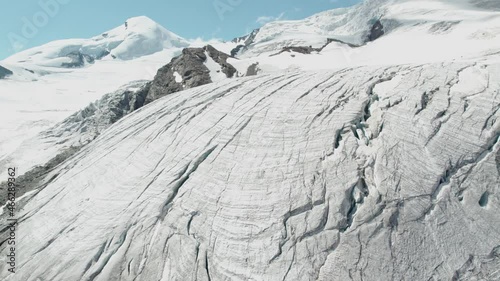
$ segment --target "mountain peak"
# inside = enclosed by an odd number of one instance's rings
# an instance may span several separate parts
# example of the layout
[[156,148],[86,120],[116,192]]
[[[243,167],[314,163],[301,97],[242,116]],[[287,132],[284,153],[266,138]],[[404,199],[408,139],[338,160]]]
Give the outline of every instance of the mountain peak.
[[168,48],[179,48],[186,47],[190,44],[188,41],[176,34],[168,30],[147,16],[140,16],[127,19],[124,24],[97,37],[93,40],[111,39],[114,38],[121,43],[110,52],[113,57],[127,60],[161,51],[162,50]]
[[130,29],[128,28],[137,29],[158,28],[160,28],[165,29],[158,23],[152,19],[146,16],[138,16],[134,17],[131,17],[126,20],[124,25],[125,29]]
[[88,39],[70,39],[54,41],[44,45],[27,50],[10,57],[7,60],[11,62],[27,62],[42,66],[61,67],[80,67],[88,63],[92,63],[96,60],[109,56],[115,59],[129,60],[159,52],[165,49],[182,48],[189,46],[189,42],[185,39],[174,33],[168,30],[147,16],[139,16],[127,19],[124,23],[117,27],[92,38]]

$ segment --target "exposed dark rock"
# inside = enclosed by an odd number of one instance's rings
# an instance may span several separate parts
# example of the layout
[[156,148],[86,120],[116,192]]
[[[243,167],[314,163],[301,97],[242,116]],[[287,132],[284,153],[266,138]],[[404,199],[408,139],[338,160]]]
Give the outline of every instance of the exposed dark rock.
[[238,45],[238,46],[231,50],[231,55],[232,57],[236,57],[245,47],[244,45]]
[[[146,103],[149,103],[157,99],[172,93],[184,90],[185,89],[199,86],[210,83],[211,81],[209,70],[204,64],[207,58],[203,48],[185,48],[180,56],[173,58],[170,63],[159,69],[151,85],[151,88],[146,98]],[[177,72],[182,78],[182,82],[177,82],[174,73]]]
[[[170,63],[159,69],[151,85],[151,88],[146,99],[146,104],[167,95],[187,89],[207,84],[212,82],[210,75],[210,70],[206,67],[205,63],[207,59],[207,54],[216,62],[221,66],[222,72],[226,74],[226,77],[231,78],[237,72],[235,68],[226,61],[230,56],[217,50],[213,47],[209,45],[202,48],[185,48],[180,56],[173,58]],[[176,81],[176,75],[182,77],[182,81]]]
[[236,38],[231,41],[234,43],[238,43],[237,47],[234,48],[231,52],[231,57],[235,57],[242,52],[248,48],[254,41],[260,29],[255,29],[249,34],[245,36]]
[[340,40],[331,38],[328,38],[326,43],[321,47],[317,48],[313,48],[312,46],[291,46],[283,47],[281,51],[275,54],[271,55],[272,56],[278,55],[284,52],[293,52],[305,54],[310,54],[314,52],[321,52],[325,47],[334,42],[335,42],[347,45],[352,48],[361,47],[358,45],[344,42]]
[[87,63],[94,63],[95,59],[95,58],[89,55],[81,53],[81,52],[76,51],[68,54],[65,56],[71,59],[71,62],[67,63],[62,63],[61,65],[62,67],[71,68],[75,68],[84,66]]
[[284,47],[282,51],[280,52],[295,52],[305,54],[309,54],[315,51],[319,51],[319,49],[315,48],[310,47],[312,46],[306,47],[301,46],[297,47],[293,47],[293,46],[291,47]]
[[259,62],[255,63],[249,66],[246,73],[246,76],[253,76],[257,75],[260,69],[258,67],[259,63],[257,63]]
[[244,36],[238,37],[230,41],[234,43],[238,43],[242,42],[245,44],[249,44],[253,41],[260,30],[261,29],[254,29],[251,33]]
[[0,66],[0,79],[2,79],[8,76],[13,74],[13,72],[8,69],[4,68],[5,67]]
[[220,65],[221,65],[222,71],[228,78],[232,78],[237,71],[232,65],[227,62],[227,60],[230,56],[229,55],[219,51],[212,46],[208,45],[204,47],[204,50],[206,50],[211,58]]
[[327,43],[320,49],[323,49],[328,45],[334,42],[335,42],[348,45],[349,47],[354,48],[360,47],[359,45],[348,43],[341,40],[332,38],[328,38],[327,41]]
[[285,52],[293,52],[305,54],[310,54],[313,52],[319,52],[323,49],[321,48],[314,48],[311,46],[307,47],[303,46],[290,46],[286,47],[282,47],[284,48],[279,52],[275,54],[270,55],[273,56],[275,56]]
[[371,28],[369,35],[367,40],[368,42],[377,40],[379,38],[385,34],[384,30],[384,26],[382,24],[380,20],[376,20],[378,21],[375,21]]

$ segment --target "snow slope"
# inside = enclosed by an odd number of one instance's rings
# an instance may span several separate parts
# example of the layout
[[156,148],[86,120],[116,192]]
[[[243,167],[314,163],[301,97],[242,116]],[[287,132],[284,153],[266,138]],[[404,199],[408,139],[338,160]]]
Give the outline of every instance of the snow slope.
[[[75,156],[47,176],[53,181],[25,204],[20,214],[19,252],[28,257],[20,259],[16,279],[0,266],[2,280],[349,280],[449,280],[472,256],[481,261],[500,244],[499,198],[500,176],[500,127],[499,64],[444,63],[439,64],[384,67],[366,67],[336,71],[281,74],[223,81],[168,96],[139,110],[118,122]],[[491,280],[498,278],[498,271],[475,268]]]
[[[338,65],[394,64],[394,63],[447,61],[473,55],[478,56],[500,47],[500,13],[498,9],[480,8],[486,6],[486,2],[476,1],[476,6],[464,0],[368,0],[351,8],[330,10],[299,21],[281,21],[269,23],[263,26],[248,49],[242,53],[241,57],[250,59],[258,56],[262,60],[286,46],[305,46],[322,47],[330,38],[361,46],[360,48],[352,48],[344,44],[335,43],[324,52],[332,56],[331,63]],[[378,19],[384,27],[385,36],[373,42],[367,42],[371,27]],[[317,66],[326,65],[320,63],[325,57],[314,60]],[[275,65],[277,61],[270,61],[269,65]],[[285,61],[295,61],[288,56]],[[488,4],[499,6],[495,1]]]

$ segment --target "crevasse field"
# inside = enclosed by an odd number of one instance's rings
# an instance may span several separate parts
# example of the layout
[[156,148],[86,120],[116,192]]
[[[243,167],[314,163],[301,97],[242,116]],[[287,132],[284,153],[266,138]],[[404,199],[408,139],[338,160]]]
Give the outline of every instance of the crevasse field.
[[[500,5],[496,1],[408,0],[368,0],[354,7],[323,12],[303,20],[270,22],[251,35],[230,42],[185,40],[146,17],[131,18],[122,26],[92,38],[57,41],[19,53],[0,63],[14,74],[0,80],[0,116],[5,119],[0,128],[0,170],[15,166],[25,178],[18,196],[19,259],[15,276],[4,270],[5,262],[0,263],[1,280],[71,281],[162,280],[500,280]],[[141,100],[162,89],[181,87],[147,104]],[[209,44],[219,51],[218,56],[208,49],[197,49],[205,58],[193,56],[183,48],[200,48]],[[0,250],[5,251],[9,230],[0,228]],[[383,34],[367,41],[377,25],[382,26]],[[193,64],[201,71],[198,77],[184,70]],[[53,165],[55,155],[62,155],[71,149],[75,151]],[[205,74],[209,83],[189,84]],[[223,60],[221,53],[231,54],[240,45],[233,56]],[[237,71],[229,78],[228,64]],[[8,218],[5,205],[0,218]],[[48,167],[41,173],[36,167]]]

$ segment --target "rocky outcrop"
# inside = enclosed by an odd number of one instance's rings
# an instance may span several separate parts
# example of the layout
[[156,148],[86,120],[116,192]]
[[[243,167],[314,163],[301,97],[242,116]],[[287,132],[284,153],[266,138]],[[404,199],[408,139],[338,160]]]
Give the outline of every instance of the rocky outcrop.
[[382,24],[380,20],[376,20],[371,27],[370,31],[368,35],[367,40],[369,42],[377,40],[379,38],[385,34],[384,30],[384,26]]
[[260,70],[258,66],[259,66],[259,63],[257,62],[248,67],[246,72],[245,76],[254,76],[258,74]]
[[235,57],[246,49],[253,43],[260,29],[254,29],[250,34],[240,37],[233,39],[232,42],[238,44],[231,52],[231,57]]
[[221,71],[225,74],[227,78],[232,78],[235,74],[237,71],[232,65],[227,62],[228,58],[230,58],[230,56],[229,55],[219,51],[212,46],[208,45],[204,47],[204,49],[213,60],[221,66]]
[[151,88],[146,98],[146,104],[166,95],[187,89],[207,84],[212,82],[210,70],[206,64],[209,57],[219,64],[222,72],[226,75],[227,78],[232,78],[236,72],[236,69],[226,61],[230,56],[215,49],[214,47],[208,45],[202,48],[185,48],[180,56],[173,58],[170,63],[159,69],[151,85]]
[[328,38],[326,44],[321,48],[323,49],[328,45],[334,42],[347,45],[352,48],[356,48],[361,46],[359,45],[354,44],[346,42],[345,42],[341,40],[333,38]]
[[315,48],[311,46],[291,46],[283,47],[281,51],[275,54],[274,54],[270,56],[275,56],[285,52],[294,52],[304,54],[310,54],[314,52],[321,52],[325,47],[334,42],[347,45],[348,46],[352,48],[356,48],[361,46],[345,42],[341,40],[332,38],[328,38],[326,43],[322,46],[318,48]]
[[0,79],[2,79],[8,76],[13,74],[13,72],[8,69],[4,68],[5,67],[0,66]]
[[276,55],[280,54],[284,52],[294,52],[304,54],[310,54],[313,52],[317,52],[321,50],[320,48],[314,48],[311,46],[306,47],[304,46],[287,46],[289,47],[285,47],[278,53],[274,55]]
[[203,48],[185,48],[180,56],[173,58],[171,62],[159,69],[151,85],[151,88],[146,98],[147,103],[151,102],[166,95],[186,89],[203,85],[211,82],[209,70],[204,64],[207,58],[207,57]]

